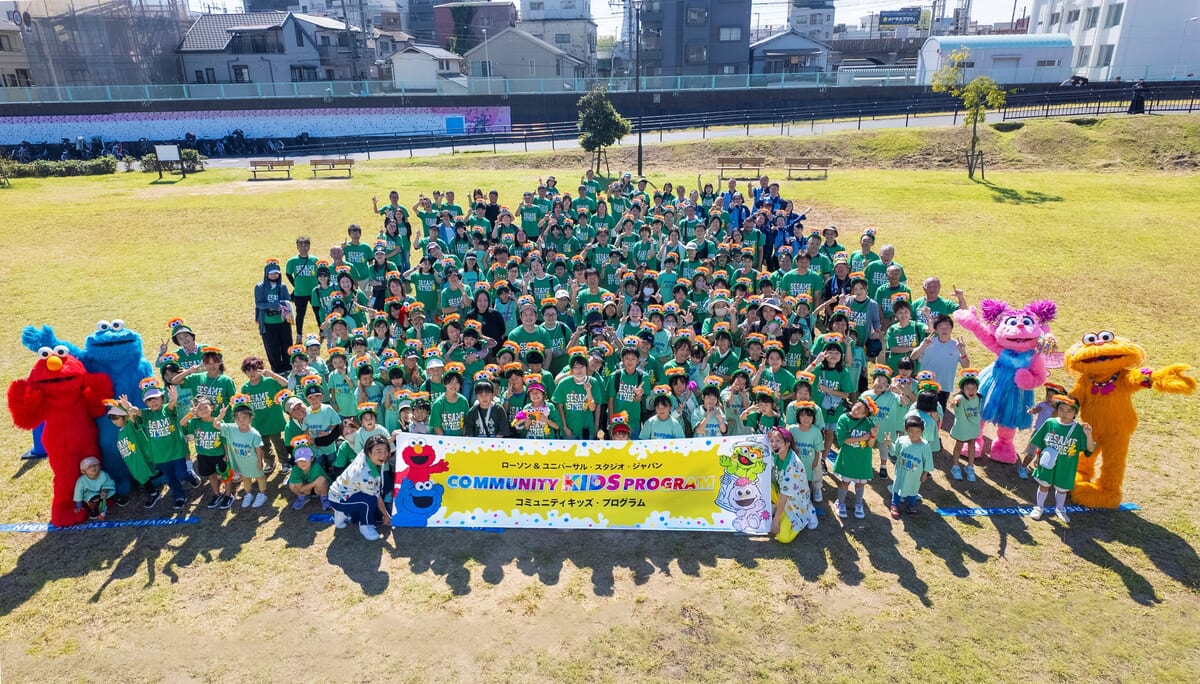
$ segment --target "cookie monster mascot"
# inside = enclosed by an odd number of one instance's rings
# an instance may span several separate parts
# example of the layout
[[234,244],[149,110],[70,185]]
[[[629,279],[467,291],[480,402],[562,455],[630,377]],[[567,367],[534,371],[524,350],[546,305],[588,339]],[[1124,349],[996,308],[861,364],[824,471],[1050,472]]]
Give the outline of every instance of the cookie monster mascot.
[[[71,355],[81,360],[88,372],[105,374],[111,379],[114,397],[127,395],[130,402],[139,408],[145,408],[138,383],[142,378],[155,376],[155,369],[143,355],[143,341],[139,334],[125,326],[121,319],[111,321],[101,320],[93,333],[86,338],[84,348],[80,349],[68,342],[59,340],[50,326],[43,326],[39,329],[29,325],[22,331],[22,343],[31,350],[62,345],[68,348]],[[134,481],[117,447],[117,429],[105,414],[97,420],[103,469],[115,481],[117,502],[127,502]]]

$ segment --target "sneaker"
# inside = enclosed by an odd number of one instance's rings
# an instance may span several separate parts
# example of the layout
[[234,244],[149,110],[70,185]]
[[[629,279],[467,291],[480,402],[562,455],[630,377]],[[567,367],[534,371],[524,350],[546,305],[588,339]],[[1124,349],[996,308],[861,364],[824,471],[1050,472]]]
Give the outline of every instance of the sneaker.
[[854,511],[854,515],[856,519],[863,519],[866,517],[865,510],[862,504],[858,503],[855,507]]
[[837,455],[835,451],[831,449],[826,455],[826,459],[831,463],[836,463]]
[[814,502],[819,503],[823,501],[823,495],[822,488],[818,483],[818,486],[811,490],[811,500]]
[[149,509],[154,507],[162,497],[161,491],[156,490],[148,492],[144,508]]
[[204,480],[201,479],[199,475],[194,472],[189,472],[190,479],[190,483],[193,488],[199,488],[204,484]]
[[363,524],[365,525],[359,525],[359,531],[364,538],[369,541],[376,541],[381,537],[375,526]]
[[280,467],[280,471],[282,475],[289,475],[292,469],[291,465],[287,463],[283,463]]
[[335,529],[343,529],[347,526],[348,520],[348,516],[341,511],[335,510],[333,514]]
[[888,472],[886,467],[880,467],[877,472],[877,476],[881,479],[886,480],[888,479]]
[[230,495],[222,495],[221,500],[219,507],[224,510],[230,509],[234,501],[234,497]]
[[806,528],[810,530],[818,528],[819,522],[816,518],[813,518],[806,524]]
[[966,466],[965,471],[966,480],[969,482],[976,482],[976,477],[975,468],[972,466]]
[[173,504],[174,510],[183,510],[186,504],[186,500],[183,498],[175,498]]
[[129,497],[125,495],[120,495],[115,498],[116,504],[120,507],[124,507],[128,505],[130,501]]
[[320,497],[321,507],[322,511],[326,511],[331,509],[331,505],[328,500],[327,496]]
[[836,504],[835,506],[838,517],[843,518],[848,518],[847,510],[844,504]]
[[261,507],[267,502],[267,498],[264,492],[259,492],[254,498],[252,505],[252,507],[257,508]]
[[1056,508],[1055,513],[1056,517],[1063,523],[1069,523],[1070,521],[1065,508]]
[[1029,478],[1029,471],[1026,466],[1020,465],[1022,466],[1018,466],[1017,473],[1019,479],[1025,480]]
[[263,469],[263,474],[269,474],[274,471],[275,467],[274,463],[265,463]]
[[899,508],[896,504],[892,504],[889,509],[891,517],[895,520],[899,520],[901,517],[901,513]]
[[206,506],[209,509],[215,509],[219,507],[222,501],[222,495],[218,494],[214,494]]
[[961,480],[963,479],[961,466],[957,465],[953,465],[951,469],[951,477],[955,480]]
[[249,508],[252,504],[254,500],[254,494],[248,490],[242,500],[241,506],[244,508]]
[[1033,520],[1041,520],[1044,512],[1044,507],[1036,506],[1031,509],[1030,518]]
[[307,495],[298,495],[295,501],[292,506],[293,510],[301,510],[308,502],[310,497]]
[[915,505],[907,508],[907,514],[911,516],[919,515],[919,508]]
[[88,519],[91,520],[95,520],[99,517],[99,513],[98,512],[89,510],[88,515]]

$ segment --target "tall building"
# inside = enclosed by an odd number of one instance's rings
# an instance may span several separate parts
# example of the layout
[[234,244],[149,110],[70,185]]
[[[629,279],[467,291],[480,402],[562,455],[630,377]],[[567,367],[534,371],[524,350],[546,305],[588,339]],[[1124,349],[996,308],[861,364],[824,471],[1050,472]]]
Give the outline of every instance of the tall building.
[[434,44],[436,40],[434,24],[434,5],[442,0],[397,0],[397,5],[401,14],[404,17],[401,28],[419,43]]
[[589,0],[522,0],[517,27],[539,39],[551,44],[584,63],[586,77],[595,76],[597,41],[597,24],[592,18]]
[[816,40],[828,43],[832,39],[835,22],[835,5],[834,0],[790,0],[788,14],[788,28],[800,34]]
[[667,76],[747,73],[749,69],[749,49],[751,0],[645,0],[642,6],[639,36],[634,36],[635,14],[632,3],[627,0],[624,15],[622,58],[628,66],[625,70],[631,77],[639,42],[640,44],[642,76]]
[[35,85],[24,45],[24,28],[11,21],[5,16],[0,16],[0,87],[27,87]]
[[494,2],[476,0],[474,1],[440,3],[434,6],[434,29],[437,45],[457,54],[462,54],[485,41],[485,35],[496,35],[505,29],[515,26],[517,18],[516,6],[511,2]]
[[1071,65],[1073,74],[1100,81],[1145,79],[1150,80],[1168,80],[1200,77],[1200,4],[1195,0],[1033,0],[1029,25],[1029,33],[1063,33],[1070,36],[1075,47]]

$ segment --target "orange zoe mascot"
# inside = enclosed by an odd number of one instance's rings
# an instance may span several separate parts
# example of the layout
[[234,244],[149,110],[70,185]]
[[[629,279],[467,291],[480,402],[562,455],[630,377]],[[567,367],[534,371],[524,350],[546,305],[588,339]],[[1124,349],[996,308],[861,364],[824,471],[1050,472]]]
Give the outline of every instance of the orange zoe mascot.
[[[1138,417],[1132,403],[1133,394],[1145,388],[1175,394],[1191,394],[1197,387],[1197,380],[1185,374],[1190,367],[1184,364],[1173,364],[1158,370],[1142,367],[1146,354],[1142,347],[1107,331],[1087,334],[1067,351],[1064,358],[1065,369],[1077,379],[1070,393],[1080,404],[1080,420],[1093,426],[1098,458],[1080,459],[1072,499],[1077,503],[1088,507],[1113,508],[1120,506],[1122,498],[1122,485],[1130,440],[1138,424]],[[1095,464],[1101,460],[1099,477],[1094,476]]]
[[13,381],[7,395],[9,409],[15,425],[29,431],[44,422],[43,441],[53,475],[53,490],[51,522],[55,527],[69,527],[86,519],[86,509],[78,513],[73,502],[75,485],[80,473],[80,462],[86,457],[100,457],[96,419],[108,411],[102,400],[112,397],[111,380],[103,373],[87,373],[82,362],[70,354],[64,345],[41,347],[38,352],[40,357],[27,378]]

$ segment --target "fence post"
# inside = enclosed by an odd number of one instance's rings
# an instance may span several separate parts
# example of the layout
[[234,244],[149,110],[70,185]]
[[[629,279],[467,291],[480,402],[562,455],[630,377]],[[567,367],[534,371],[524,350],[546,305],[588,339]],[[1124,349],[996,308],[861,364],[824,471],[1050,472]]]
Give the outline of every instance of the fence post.
[[749,135],[750,119],[750,115],[746,113],[745,118],[745,127],[747,138]]
[[953,111],[953,118],[952,125],[957,125],[957,120],[958,110],[956,105]]
[[858,130],[861,130],[862,117],[862,113],[861,108],[858,112],[858,122],[857,126]]
[[1049,116],[1050,105],[1048,96],[1044,98],[1044,118],[1048,118]]
[[1190,99],[1189,100],[1189,104],[1188,111],[1190,114],[1193,110],[1193,107],[1195,99],[1195,91],[1191,91],[1189,95]]
[[909,119],[911,112],[911,106],[910,106],[906,108],[906,114],[905,127],[907,128],[909,125]]
[[492,134],[493,154],[497,154],[497,150],[496,137],[494,131]]

